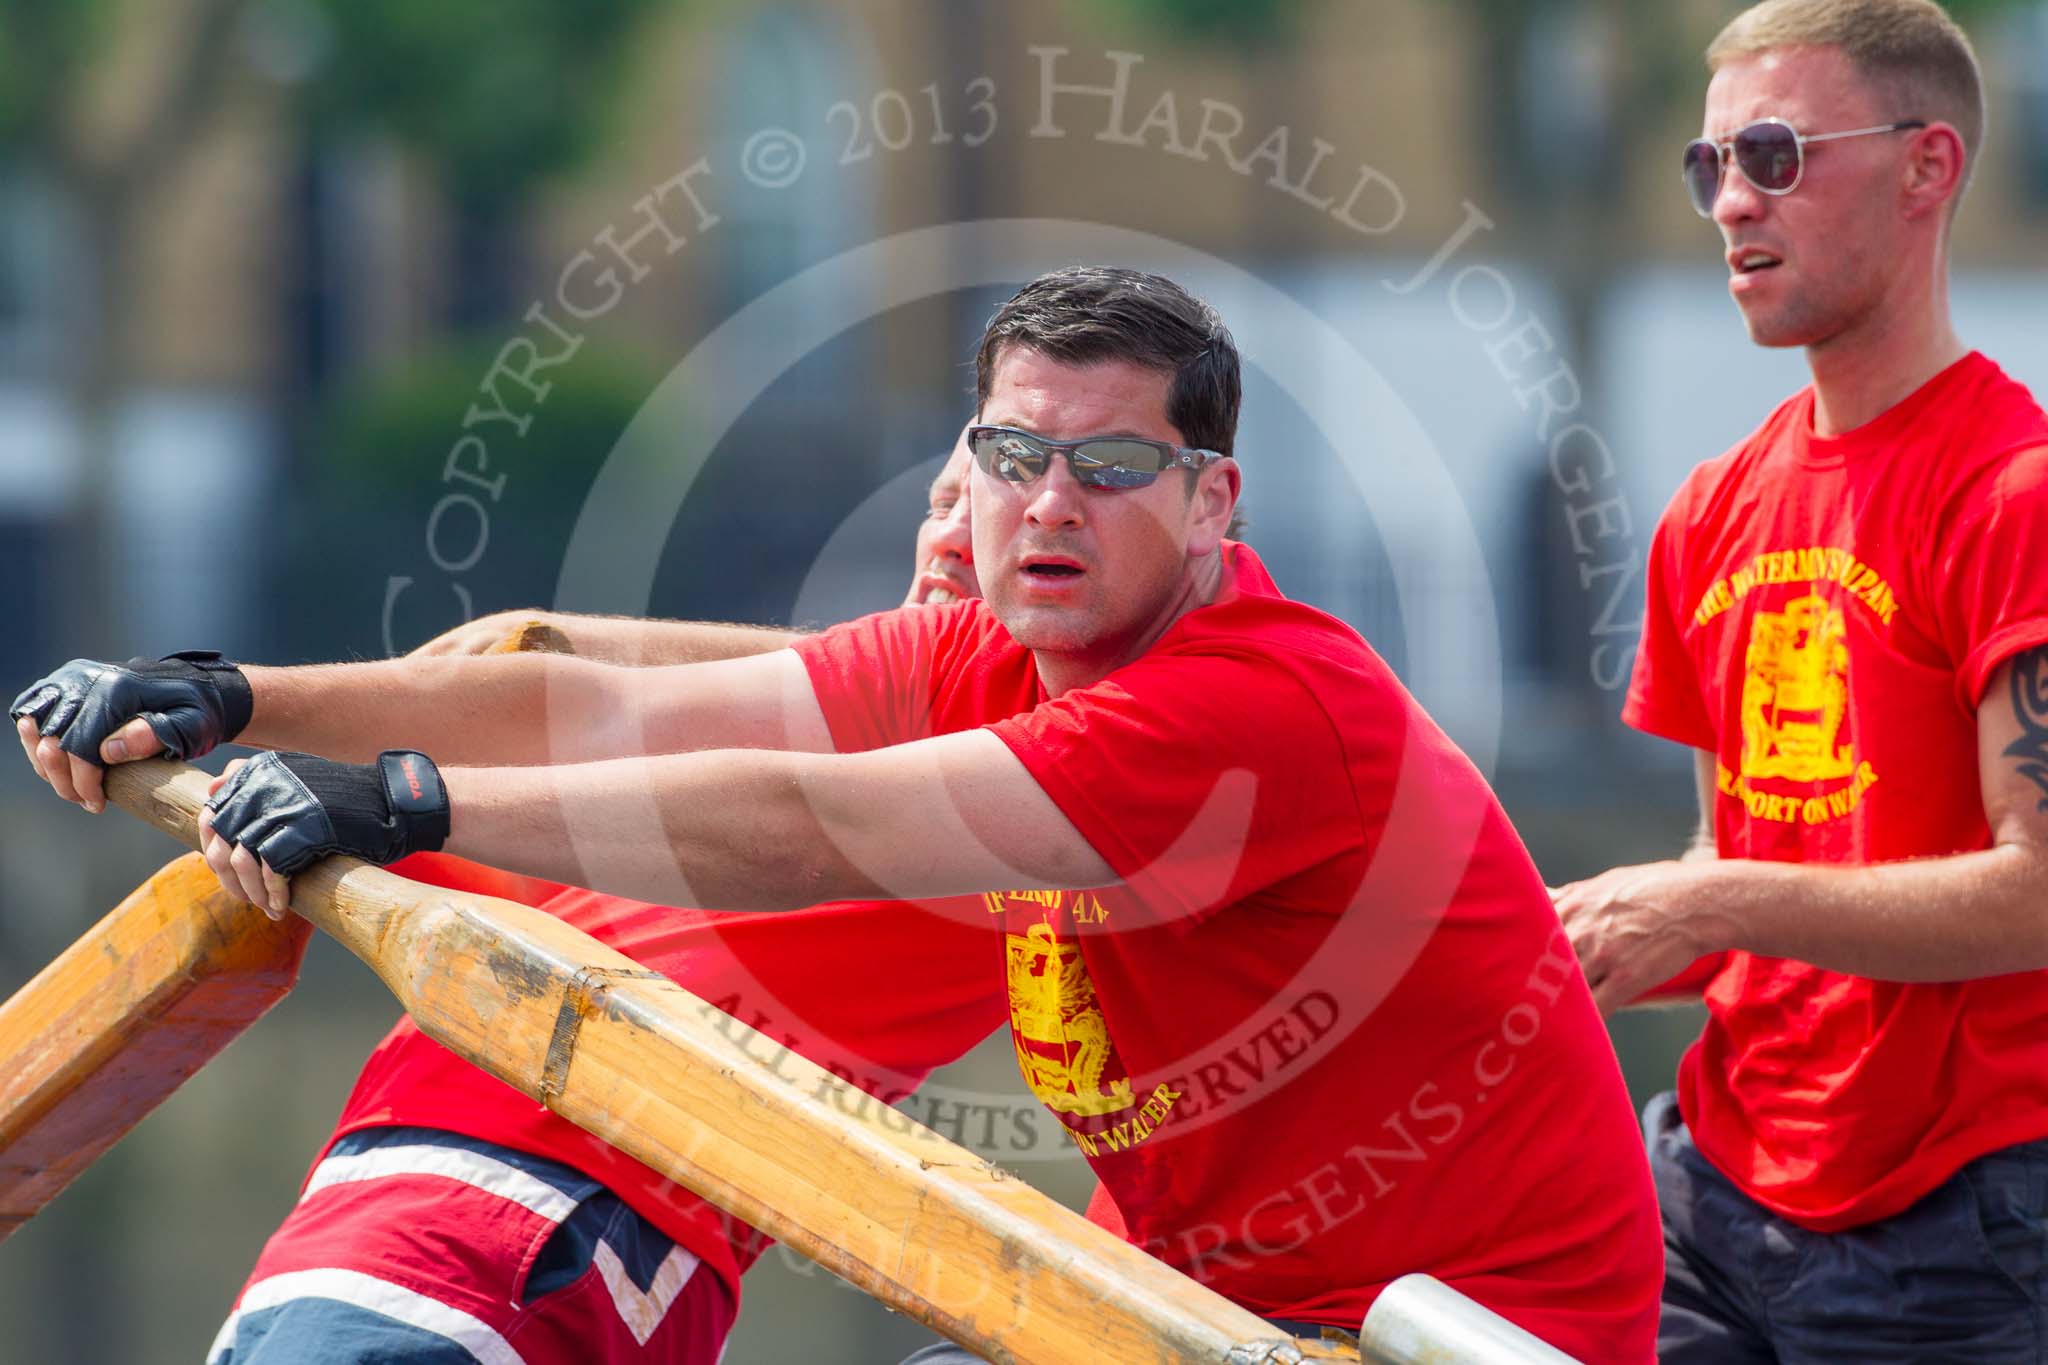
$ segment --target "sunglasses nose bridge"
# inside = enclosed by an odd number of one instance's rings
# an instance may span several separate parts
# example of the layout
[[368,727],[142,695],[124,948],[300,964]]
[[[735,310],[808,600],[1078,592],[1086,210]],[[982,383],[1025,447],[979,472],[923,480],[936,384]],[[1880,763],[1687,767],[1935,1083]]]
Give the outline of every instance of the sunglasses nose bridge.
[[1025,482],[1035,497],[1063,479],[1078,486],[1079,480],[1075,464],[1075,451],[1071,446],[1047,441],[1038,443],[1037,452],[1042,462],[1039,472]]
[[[1722,172],[1716,196],[1706,216],[1717,224],[1755,218],[1767,211],[1770,200],[1788,193],[1790,187],[1776,189],[1766,183],[1738,158],[1733,142],[1724,145],[1722,156]],[[1793,183],[1798,181],[1795,173]]]
[[1071,449],[1055,447],[1043,472],[1022,487],[1025,500],[1024,515],[1030,523],[1040,526],[1079,525],[1084,518],[1086,489],[1073,469]]
[[1084,488],[1077,451],[1071,446],[1062,445],[1053,447],[1043,480],[1049,483],[1057,477],[1077,490]]

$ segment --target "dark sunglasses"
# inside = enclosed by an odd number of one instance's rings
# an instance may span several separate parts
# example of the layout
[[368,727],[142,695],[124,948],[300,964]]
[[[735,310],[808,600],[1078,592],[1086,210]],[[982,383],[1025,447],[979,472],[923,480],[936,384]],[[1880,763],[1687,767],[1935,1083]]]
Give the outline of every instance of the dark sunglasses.
[[1711,217],[1722,180],[1724,166],[1731,161],[1751,185],[1764,194],[1786,195],[1796,188],[1803,174],[1804,150],[1807,144],[1928,127],[1926,121],[1914,120],[1816,135],[1801,135],[1786,121],[1771,116],[1748,124],[1724,140],[1696,139],[1685,147],[1681,172],[1693,206],[1701,217]]
[[966,438],[970,452],[985,473],[1014,484],[1029,484],[1044,475],[1055,452],[1064,456],[1075,479],[1085,487],[1100,489],[1135,489],[1151,485],[1164,470],[1181,467],[1197,470],[1222,457],[1218,452],[1134,437],[1108,436],[1056,442],[1014,428],[978,425],[969,427]]

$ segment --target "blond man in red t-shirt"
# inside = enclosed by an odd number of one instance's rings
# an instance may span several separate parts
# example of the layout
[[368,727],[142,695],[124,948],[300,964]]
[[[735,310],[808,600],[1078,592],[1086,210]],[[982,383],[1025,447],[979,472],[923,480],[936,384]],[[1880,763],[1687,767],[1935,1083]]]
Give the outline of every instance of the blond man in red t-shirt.
[[[1661,1263],[1647,1164],[1610,1044],[1533,866],[1485,782],[1349,626],[1281,595],[1252,549],[1227,537],[1241,481],[1233,450],[1242,379],[1235,345],[1216,312],[1170,281],[1130,270],[1075,267],[1033,280],[995,313],[978,349],[971,543],[983,599],[881,613],[755,659],[603,673],[578,660],[517,657],[235,671],[244,692],[232,711],[204,699],[237,684],[209,657],[96,673],[41,761],[97,753],[138,695],[191,697],[190,733],[317,749],[344,761],[266,753],[222,780],[205,840],[210,862],[237,894],[282,911],[290,872],[333,847],[378,857],[427,846],[558,881],[592,873],[619,894],[773,910],[833,897],[974,895],[1027,1083],[1104,1183],[1090,1216],[1253,1311],[1292,1323],[1354,1328],[1387,1282],[1424,1270],[1585,1361],[1641,1364],[1650,1354]],[[420,753],[376,754],[382,745],[430,744],[445,763],[504,763],[550,718],[556,767],[435,767]]]
[[1693,471],[1665,512],[1651,548],[1645,621],[1624,720],[1694,748],[1702,826],[1682,860],[1613,870],[1553,894],[1601,1005],[1613,1010],[1656,990],[1704,992],[1709,1022],[1649,1119],[1669,1258],[1660,1345],[1664,1361],[2048,1360],[2048,574],[2048,419],[2027,391],[1956,337],[1946,293],[1950,223],[1977,157],[1985,117],[1968,39],[1926,0],[1772,0],[1737,17],[1710,47],[1704,134],[1684,155],[1694,205],[1722,231],[1733,297],[1758,345],[1805,347],[1814,380],[1737,447]]

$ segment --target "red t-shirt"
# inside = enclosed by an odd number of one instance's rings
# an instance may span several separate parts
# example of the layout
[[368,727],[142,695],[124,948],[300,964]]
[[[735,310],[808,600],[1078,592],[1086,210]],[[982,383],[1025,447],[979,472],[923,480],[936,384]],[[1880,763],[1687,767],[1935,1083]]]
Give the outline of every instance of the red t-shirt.
[[[773,1041],[759,1059],[773,1067],[784,1049],[797,1052],[891,1103],[912,1092],[929,1071],[962,1055],[1003,1023],[1004,999],[987,966],[993,934],[973,917],[971,905],[849,901],[778,913],[721,912],[650,905],[505,873],[444,855],[423,853],[393,868],[413,880],[515,900],[549,912],[682,986]],[[373,1052],[345,1106],[333,1138],[368,1126],[417,1125],[449,1130],[563,1162],[601,1181],[737,1289],[739,1276],[769,1244],[759,1233],[441,1047],[405,1018]]]
[[1251,550],[1228,544],[1223,594],[1180,619],[1144,656],[1095,684],[1048,701],[1032,661],[980,602],[871,616],[798,644],[838,749],[851,752],[984,725],[1000,738],[1123,881],[1099,890],[989,892],[983,901],[1002,930],[1013,1038],[1025,1076],[1102,1178],[1096,1220],[1255,1312],[1355,1327],[1380,1289],[1403,1272],[1427,1271],[1589,1362],[1649,1359],[1663,1259],[1644,1151],[1609,1042],[1534,867],[1483,780],[1348,626],[1280,596]]
[[[1784,403],[1747,441],[1694,471],[1665,512],[1651,547],[1643,637],[1623,715],[1630,725],[1712,753],[1717,757],[1716,841],[1721,857],[1854,864],[1954,854],[1990,846],[1979,783],[1976,708],[1990,674],[2012,654],[2048,639],[2048,556],[2048,419],[2024,388],[1973,352],[1869,424],[1831,439],[1813,435],[1811,389]],[[1710,1021],[1679,1069],[1681,1109],[1702,1152],[1764,1207],[1814,1230],[1835,1231],[1895,1214],[1985,1151],[2048,1135],[2048,972],[1936,984],[1890,984],[1740,952],[1728,954],[1704,991]]]

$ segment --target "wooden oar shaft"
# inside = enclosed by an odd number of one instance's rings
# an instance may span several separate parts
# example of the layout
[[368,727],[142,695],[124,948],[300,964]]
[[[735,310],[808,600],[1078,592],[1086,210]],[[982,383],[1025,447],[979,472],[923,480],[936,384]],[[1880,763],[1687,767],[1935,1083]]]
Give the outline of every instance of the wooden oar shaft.
[[164,867],[0,1007],[0,1239],[30,1218],[210,1059],[286,994],[296,979],[312,926],[295,918],[276,924],[226,895],[197,855],[188,855]]
[[[293,908],[365,959],[428,1035],[552,1109],[832,1270],[878,1299],[1000,1362],[1212,1362],[1242,1365],[1340,1356],[1330,1347],[1286,1341],[1268,1325],[1074,1214],[998,1168],[745,1029],[693,995],[547,914],[512,903],[420,886],[352,859],[332,858],[293,880]],[[110,799],[189,844],[209,779],[184,765],[148,761],[109,772]]]

